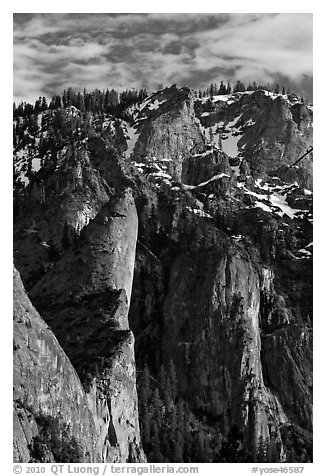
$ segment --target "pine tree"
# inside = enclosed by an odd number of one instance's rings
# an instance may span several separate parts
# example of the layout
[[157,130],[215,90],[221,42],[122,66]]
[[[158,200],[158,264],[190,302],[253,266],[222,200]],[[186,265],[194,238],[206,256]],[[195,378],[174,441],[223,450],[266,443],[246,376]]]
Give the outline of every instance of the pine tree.
[[153,451],[154,455],[153,456],[160,451],[160,445],[159,432],[159,428],[157,422],[153,419],[151,423],[151,444]]
[[171,460],[172,463],[183,463],[183,454],[181,446],[179,445],[177,441],[173,441],[172,443]]
[[170,432],[170,436],[173,441],[176,437],[177,427],[177,409],[174,403],[172,402],[171,402],[169,410],[169,414]]
[[61,241],[62,246],[63,250],[65,250],[69,248],[72,242],[71,235],[70,237],[69,229],[67,221],[66,220],[64,224],[63,231]]
[[168,377],[170,381],[171,391],[171,399],[174,401],[176,399],[177,393],[177,377],[176,370],[174,364],[172,360],[170,360],[168,367]]
[[68,95],[66,90],[64,90],[62,96],[62,101],[63,107],[67,107],[68,105]]
[[149,412],[148,414],[148,409],[144,409],[142,413],[140,413],[141,417],[141,434],[143,443],[145,447],[149,444],[151,440],[150,429],[152,419],[151,418]]
[[227,88],[225,86],[223,81],[221,81],[220,86],[218,92],[219,95],[223,95],[227,94]]
[[239,80],[238,79],[234,87],[234,92],[244,92],[246,90],[245,86],[243,82]]
[[185,414],[183,402],[179,400],[176,407],[176,414],[177,422],[176,435],[175,439],[182,451],[183,454],[183,452],[185,444],[186,424],[185,423]]
[[76,98],[76,106],[81,112],[85,112],[85,108],[84,97],[80,92],[78,92]]
[[[167,377],[164,366],[165,365],[161,364],[159,370],[158,375],[158,379],[159,385],[162,393],[162,395],[166,386],[166,381]],[[152,207],[151,214],[153,217],[156,215],[156,212],[154,207]]]
[[41,105],[41,109],[42,111],[46,111],[48,108],[47,101],[45,97],[43,95]]
[[167,411],[170,411],[171,406],[173,403],[173,401],[171,391],[171,383],[169,377],[167,377],[165,387],[163,391],[163,400]]
[[280,453],[278,447],[277,441],[275,436],[274,433],[271,437],[268,447],[268,462],[275,463],[280,462]]
[[68,107],[74,105],[75,99],[75,94],[72,88],[70,87],[69,86],[67,93],[66,100],[67,98],[67,105]]
[[23,113],[24,107],[22,102],[20,102],[17,108],[17,116],[23,116]]
[[153,411],[153,416],[156,422],[157,422],[158,428],[160,428],[162,424],[162,411],[163,403],[160,397],[160,393],[157,387],[154,391],[152,399]]
[[15,132],[16,132],[15,130],[15,128],[16,130],[15,125],[13,125],[13,145],[15,149],[17,146],[17,137]]
[[194,440],[194,444],[193,451],[196,457],[195,461],[200,463],[204,463],[208,461],[207,460],[205,448],[205,439],[203,431],[200,424],[196,439]]
[[34,110],[37,115],[41,110],[41,97],[39,97],[39,99],[35,101]]
[[168,434],[166,430],[166,422],[165,420],[164,425],[161,429],[160,434],[160,450],[164,458],[170,451],[169,439]]
[[[287,449],[286,456],[286,462],[289,463],[295,463],[297,462],[296,457],[295,451],[294,451],[293,447],[288,450]],[[273,462],[272,460],[271,458],[271,462]]]
[[142,409],[147,409],[148,407],[150,395],[150,373],[147,364],[145,364],[144,368],[141,374],[141,376],[139,380],[139,402]]
[[214,84],[212,83],[211,82],[208,93],[210,95],[211,99],[213,99],[214,93]]

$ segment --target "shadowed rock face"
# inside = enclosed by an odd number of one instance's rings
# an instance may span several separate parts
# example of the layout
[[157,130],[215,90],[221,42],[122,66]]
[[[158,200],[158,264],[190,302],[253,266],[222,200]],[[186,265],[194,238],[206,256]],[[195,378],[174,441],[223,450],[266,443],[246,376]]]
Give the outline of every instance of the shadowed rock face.
[[[279,330],[264,336],[262,344],[260,319],[261,305],[261,296],[259,275],[255,267],[241,247],[231,247],[226,250],[216,248],[185,254],[175,260],[170,269],[169,286],[163,309],[164,319],[163,353],[172,357],[177,367],[180,385],[180,392],[190,400],[196,408],[227,426],[235,425],[241,428],[247,436],[249,445],[256,446],[260,438],[266,439],[294,414],[298,424],[311,429],[311,370],[312,358],[311,351],[304,349],[310,346],[310,335],[309,326],[296,324],[279,329],[290,322],[274,323]],[[262,362],[267,374],[262,373]],[[284,312],[289,311],[284,302]]]
[[229,164],[229,160],[226,154],[222,152],[213,149],[200,154],[196,154],[187,159],[183,165],[183,183],[191,185],[198,185],[208,180],[217,175],[222,173],[230,175],[232,174],[232,170]]
[[[187,211],[180,197],[174,207],[159,201],[155,210],[156,221],[152,237],[141,233],[136,259],[135,280],[129,319],[136,335],[137,351],[141,362],[147,352],[153,362],[167,362],[172,358],[177,369],[180,394],[209,419],[219,423],[226,435],[233,424],[241,429],[249,447],[256,448],[259,441],[276,436],[281,441],[281,429],[292,421],[303,422],[303,408],[307,408],[305,416],[311,418],[311,390],[309,380],[304,385],[302,375],[312,374],[311,350],[300,362],[295,342],[299,332],[306,334],[311,332],[311,277],[310,260],[284,259],[285,249],[289,253],[301,246],[296,243],[296,228],[289,230],[290,236],[285,239],[278,229],[273,220],[262,214],[247,217],[247,224],[238,227],[245,235],[230,236],[214,227],[212,218]],[[283,365],[292,376],[287,378],[283,373],[284,387],[280,378],[273,385],[267,370],[272,367],[271,375],[276,378],[277,368],[283,358]],[[290,390],[296,394],[297,404],[289,407],[285,390],[293,378],[299,383]],[[146,206],[138,212],[142,222],[147,216]],[[303,427],[310,430],[312,425],[307,420]],[[226,214],[233,210],[226,202]],[[218,218],[221,211],[214,205]],[[284,335],[283,340],[276,337],[279,333]],[[263,256],[267,257],[269,265],[264,261]],[[271,341],[275,350],[271,351]]]
[[[67,153],[60,168],[48,175],[41,169],[33,183],[24,189],[24,216],[18,213],[15,229],[15,261],[34,305],[51,328],[78,375],[91,419],[98,461],[139,462],[146,460],[141,448],[139,429],[134,348],[139,369],[148,364],[154,377],[172,359],[177,370],[178,393],[204,423],[208,436],[219,426],[225,440],[236,426],[254,459],[260,444],[276,438],[278,457],[284,462],[295,444],[310,455],[312,422],[312,228],[311,219],[312,201],[310,157],[296,169],[284,170],[311,142],[311,110],[294,98],[271,97],[261,91],[232,97],[227,101],[213,103],[210,112],[203,115],[186,88],[171,88],[154,94],[140,105],[125,137],[126,124],[122,121],[114,125],[116,134],[92,130],[87,144]],[[230,158],[222,147],[227,139],[220,138],[222,149],[207,139],[208,126],[213,129],[210,135],[226,134],[239,136],[239,156]],[[45,202],[38,181],[40,174],[46,191]]]
[[[259,374],[257,367],[259,359],[250,353],[258,351],[260,347],[258,330],[259,286],[258,275],[252,267],[241,255],[241,251],[236,249],[226,251],[213,248],[204,252],[191,253],[182,256],[173,263],[170,273],[169,291],[165,302],[164,311],[166,327],[166,333],[163,345],[169,355],[173,351],[180,370],[180,375],[184,375],[181,386],[184,392],[194,396],[198,406],[204,408],[214,416],[222,415],[231,402],[235,411],[241,411],[239,397],[235,398],[237,393],[241,394],[238,378],[244,373]],[[223,395],[224,391],[223,378],[230,381],[229,395]],[[239,413],[233,417],[235,421],[241,420]],[[212,362],[208,368],[207,361]],[[211,392],[217,394],[212,398]],[[234,377],[236,382],[231,383]],[[219,392],[219,381],[221,388]]]

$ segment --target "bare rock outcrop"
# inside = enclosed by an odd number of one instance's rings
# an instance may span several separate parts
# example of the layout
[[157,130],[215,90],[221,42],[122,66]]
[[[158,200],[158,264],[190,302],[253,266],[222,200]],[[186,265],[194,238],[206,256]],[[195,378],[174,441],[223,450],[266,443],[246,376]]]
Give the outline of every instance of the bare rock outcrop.
[[139,130],[140,134],[134,149],[133,157],[140,161],[153,157],[166,162],[168,167],[167,171],[175,180],[180,181],[183,174],[183,163],[189,155],[193,152],[204,147],[204,140],[195,117],[194,104],[193,99],[188,88],[183,88],[178,90],[173,87],[164,91],[161,99],[162,103],[158,109],[153,111],[140,127]]

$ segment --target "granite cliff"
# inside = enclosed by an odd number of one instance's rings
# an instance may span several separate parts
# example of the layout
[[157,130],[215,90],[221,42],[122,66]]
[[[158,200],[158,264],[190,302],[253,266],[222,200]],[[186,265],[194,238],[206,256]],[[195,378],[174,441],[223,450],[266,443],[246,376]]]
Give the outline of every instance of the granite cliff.
[[[14,268],[14,460],[18,462],[29,462],[34,460],[44,462],[62,461],[72,458],[78,461],[97,461],[97,452],[94,420],[88,407],[86,395],[75,370],[49,327],[45,323],[31,303],[25,292],[18,272]],[[46,438],[43,434],[46,430],[50,432],[51,438]],[[54,431],[57,441],[52,438]]]
[[[85,401],[85,415],[78,416],[98,451],[90,457],[103,461],[144,461],[139,430],[135,360],[140,376],[147,365],[153,382],[159,381],[159,372],[172,362],[177,376],[175,403],[183,401],[194,415],[187,430],[176,427],[170,438],[178,440],[178,448],[152,454],[179,461],[196,460],[178,432],[204,436],[211,447],[200,456],[207,461],[232,461],[229,449],[235,444],[238,461],[312,461],[312,153],[293,166],[312,144],[312,111],[298,97],[258,91],[196,99],[187,88],[172,87],[157,92],[116,115],[82,112],[73,106],[44,112],[33,136],[27,131],[15,150],[15,263],[33,305],[50,327],[67,357],[67,361]],[[159,421],[165,421],[174,404],[164,402],[158,412]],[[65,137],[57,123],[57,114],[71,131]],[[140,423],[143,440],[146,431],[148,414],[142,413]],[[150,429],[154,442],[158,428]],[[69,401],[64,408],[69,414]]]

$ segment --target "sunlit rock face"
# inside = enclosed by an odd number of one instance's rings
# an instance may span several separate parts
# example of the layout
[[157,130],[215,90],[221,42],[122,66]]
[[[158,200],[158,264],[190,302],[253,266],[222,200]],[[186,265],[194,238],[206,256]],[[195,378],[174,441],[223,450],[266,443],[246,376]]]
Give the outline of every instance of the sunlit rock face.
[[[57,438],[61,437],[59,432],[69,427],[66,444],[74,449],[74,458],[81,462],[86,461],[94,462],[98,460],[98,454],[97,441],[94,420],[89,408],[86,395],[79,378],[69,359],[62,349],[53,333],[40,316],[30,301],[25,291],[18,272],[14,269],[14,363],[13,367],[14,383],[14,461],[21,462],[31,462],[36,455],[35,441],[40,435],[42,428],[42,419],[51,423],[51,417],[56,422]],[[47,462],[56,461],[50,446],[44,455]]]

